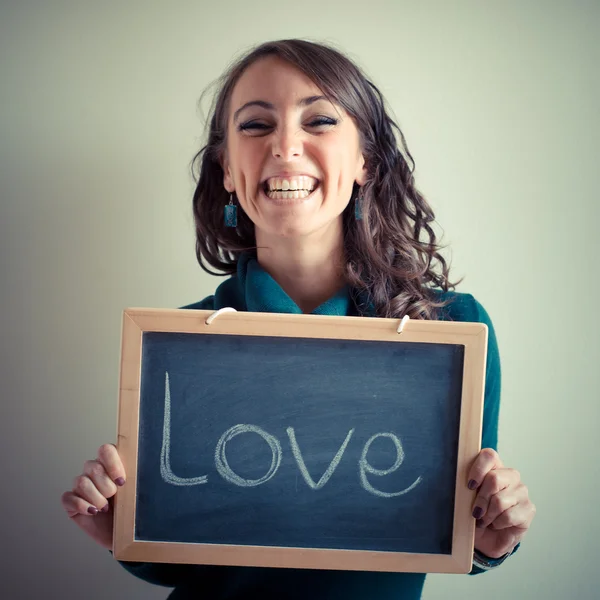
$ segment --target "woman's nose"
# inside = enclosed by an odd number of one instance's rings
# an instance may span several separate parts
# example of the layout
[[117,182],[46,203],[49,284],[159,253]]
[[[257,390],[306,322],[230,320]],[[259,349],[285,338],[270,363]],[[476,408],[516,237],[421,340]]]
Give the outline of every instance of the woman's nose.
[[274,133],[273,138],[272,152],[274,157],[286,161],[288,161],[295,157],[301,156],[303,149],[303,143],[301,138],[302,130],[290,125],[288,126],[282,126]]

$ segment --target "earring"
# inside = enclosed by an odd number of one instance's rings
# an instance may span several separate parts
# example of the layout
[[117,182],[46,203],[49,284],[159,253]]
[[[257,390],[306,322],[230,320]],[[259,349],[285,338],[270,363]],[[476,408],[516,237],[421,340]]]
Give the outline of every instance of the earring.
[[363,197],[362,188],[363,187],[359,188],[359,192],[357,197],[355,201],[355,219],[358,220],[362,220],[362,209]]
[[224,219],[226,227],[233,227],[233,228],[237,227],[237,206],[233,203],[232,194],[230,194],[230,199],[229,204],[224,207]]

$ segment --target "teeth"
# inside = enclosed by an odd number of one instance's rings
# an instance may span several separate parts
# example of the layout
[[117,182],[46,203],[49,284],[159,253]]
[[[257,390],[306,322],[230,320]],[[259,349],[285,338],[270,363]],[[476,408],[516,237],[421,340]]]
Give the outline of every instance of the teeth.
[[300,199],[308,197],[312,192],[305,190],[291,190],[287,191],[270,191],[266,194],[272,199]]
[[307,176],[299,176],[285,179],[283,178],[272,178],[267,181],[267,189],[270,191],[274,191],[278,190],[285,191],[306,190],[311,191],[315,188],[317,181]]

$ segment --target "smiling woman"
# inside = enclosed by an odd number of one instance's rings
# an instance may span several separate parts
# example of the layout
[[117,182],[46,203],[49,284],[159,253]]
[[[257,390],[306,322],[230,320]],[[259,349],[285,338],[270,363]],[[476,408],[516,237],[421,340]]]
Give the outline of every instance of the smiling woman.
[[[373,308],[379,317],[435,318],[444,302],[427,291],[427,284],[449,290],[448,270],[431,227],[435,215],[414,185],[414,166],[400,130],[387,113],[381,93],[352,62],[332,47],[301,40],[283,40],[260,45],[225,73],[216,99],[207,144],[195,157],[194,166],[199,165],[198,181],[194,199],[198,261],[207,272],[233,274],[241,252],[254,251],[262,267],[273,276],[304,313],[312,311],[348,283],[355,302]],[[237,206],[236,228],[223,228],[223,208]],[[289,189],[310,191],[291,194]],[[394,130],[402,141],[401,150]]]
[[[272,274],[283,270],[283,262],[290,263],[286,256],[315,256],[315,250],[333,258],[327,286],[315,293],[315,285],[294,288],[289,282],[285,287],[299,305],[314,308],[344,285],[339,267],[343,252],[342,214],[350,199],[355,184],[363,185],[367,177],[357,127],[344,109],[321,94],[319,88],[303,73],[287,62],[276,57],[265,57],[250,65],[237,82],[231,97],[231,107],[235,109],[233,120],[228,123],[226,145],[221,157],[225,189],[231,193],[235,192],[242,210],[253,223],[259,258]],[[308,288],[313,290],[312,294],[301,294]],[[269,100],[252,100],[261,97]]]
[[[196,254],[201,267],[211,274],[230,275],[211,296],[183,308],[217,310],[228,306],[241,311],[377,317],[404,317],[486,323],[488,329],[482,447],[462,485],[476,492],[471,514],[477,519],[472,574],[497,567],[517,549],[536,512],[517,470],[506,468],[496,452],[500,394],[500,358],[494,329],[488,313],[472,295],[453,291],[431,224],[435,215],[413,182],[414,165],[401,131],[387,113],[382,96],[356,65],[333,47],[302,40],[282,40],[262,44],[233,65],[222,78],[213,109],[206,143],[191,163],[199,170],[193,203],[196,232]],[[397,573],[199,566],[122,562],[127,570],[146,581],[176,588],[171,598],[343,598],[420,599],[425,577],[423,573]],[[104,548],[112,548],[112,498],[128,476],[115,446],[105,443],[62,499],[66,511],[77,525]],[[361,473],[372,472],[361,458]],[[288,434],[294,450],[293,428]],[[344,404],[344,396],[331,399]],[[295,455],[300,466],[305,459]]]

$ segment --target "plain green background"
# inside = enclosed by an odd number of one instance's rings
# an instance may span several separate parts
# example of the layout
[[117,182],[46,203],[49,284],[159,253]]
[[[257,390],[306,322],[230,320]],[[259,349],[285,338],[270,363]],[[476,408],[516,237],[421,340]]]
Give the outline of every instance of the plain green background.
[[0,238],[1,353],[2,568],[0,595],[4,598],[166,598],[168,589],[149,586],[129,575],[67,519],[59,498],[102,442],[115,441],[121,313],[127,306],[176,307],[205,297],[222,280],[205,275],[195,263],[189,162],[203,140],[203,112],[196,106],[202,92],[244,49],[272,38],[301,37],[332,42],[360,64],[384,93],[405,135],[416,164],[416,183],[434,208],[454,279],[467,275],[457,291],[471,292],[485,305],[495,325],[504,369],[499,451],[507,466],[519,469],[539,512],[519,554],[497,571],[480,576],[432,575],[427,580],[423,598],[558,599],[598,598],[598,445],[594,439],[599,421],[598,228],[600,3],[591,1],[427,2],[222,1],[218,2],[79,2],[3,1],[0,8]]

